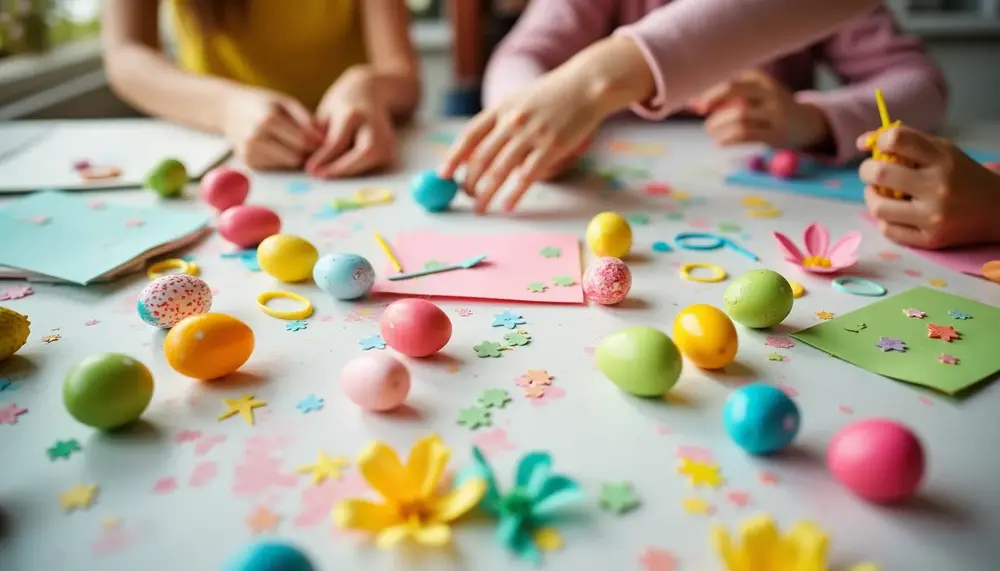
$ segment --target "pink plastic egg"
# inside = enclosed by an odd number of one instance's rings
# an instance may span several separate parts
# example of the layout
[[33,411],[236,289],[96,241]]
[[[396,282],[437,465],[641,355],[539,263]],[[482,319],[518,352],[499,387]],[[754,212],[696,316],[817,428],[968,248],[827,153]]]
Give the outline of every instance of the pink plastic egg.
[[401,405],[407,397],[410,387],[410,374],[404,364],[391,354],[381,352],[377,353],[365,353],[349,361],[342,370],[340,376],[341,388],[350,400],[365,410],[376,411],[389,411]]
[[608,257],[602,257],[588,266],[584,273],[582,285],[586,296],[597,303],[604,305],[614,305],[625,299],[631,287],[631,272],[627,265],[618,258]]
[[923,448],[919,440],[910,429],[896,422],[885,419],[868,419],[848,425],[837,432],[830,441],[827,452],[827,466],[839,482],[859,496],[872,502],[889,503],[903,501],[914,494],[923,478],[925,463]]
[[266,238],[280,232],[281,223],[277,214],[271,210],[262,206],[246,205],[238,205],[230,208],[222,212],[217,219],[217,228],[220,234],[228,241],[242,248],[253,248]]
[[799,157],[795,152],[787,150],[781,150],[774,153],[769,162],[768,167],[770,174],[778,178],[787,179],[792,178],[797,174],[799,162]]
[[380,319],[380,332],[387,345],[405,355],[418,358],[432,355],[438,352],[449,342],[452,332],[452,324],[446,313],[434,304],[422,299],[409,298],[394,302],[386,307]]
[[217,167],[206,174],[201,180],[201,193],[204,200],[218,210],[222,211],[235,206],[243,204],[249,193],[250,182],[247,176],[237,170],[227,167]]

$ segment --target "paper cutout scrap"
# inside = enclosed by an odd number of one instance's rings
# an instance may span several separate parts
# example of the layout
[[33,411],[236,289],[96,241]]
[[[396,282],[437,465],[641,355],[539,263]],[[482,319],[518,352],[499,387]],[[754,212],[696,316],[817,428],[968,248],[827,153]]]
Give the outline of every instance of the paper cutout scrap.
[[33,294],[32,288],[28,287],[11,287],[13,288],[8,288],[0,292],[0,301],[10,301],[24,298]]
[[935,324],[927,324],[928,337],[932,339],[938,339],[950,343],[952,340],[961,339],[961,334],[955,330],[953,326],[947,326]]
[[903,310],[904,315],[905,315],[909,318],[923,319],[926,315],[926,313],[918,309],[914,308],[908,308]]
[[28,412],[28,408],[20,408],[14,403],[12,403],[7,406],[0,409],[0,424],[4,424],[13,425],[17,424],[18,417]]
[[296,408],[302,413],[305,414],[311,412],[318,411],[322,409],[324,405],[324,399],[318,397],[313,394],[310,394],[296,404]]
[[270,532],[274,532],[281,520],[281,516],[266,506],[258,506],[248,517],[246,521],[248,527],[254,534]]
[[789,349],[795,346],[794,342],[788,339],[783,337],[771,336],[767,336],[765,340],[765,344],[769,346],[781,349]]
[[475,406],[459,410],[458,419],[458,424],[466,427],[472,430],[482,427],[486,427],[491,426],[491,414],[489,410]]
[[349,466],[349,462],[347,458],[343,456],[330,457],[322,450],[317,453],[317,461],[313,464],[298,466],[295,471],[300,474],[307,474],[311,476],[313,485],[318,485],[323,483],[326,479],[341,480],[343,470]]
[[491,388],[483,391],[478,398],[477,401],[480,406],[484,408],[504,408],[506,404],[512,400],[507,390]]
[[861,331],[866,329],[867,327],[866,323],[861,323],[848,327],[844,327],[845,331],[854,333],[858,333]]
[[776,352],[773,352],[768,355],[768,359],[769,361],[773,361],[780,362],[785,361],[786,358],[782,355]]
[[677,471],[678,474],[688,476],[689,482],[692,486],[707,486],[713,488],[717,488],[721,486],[725,480],[719,473],[719,467],[714,464],[692,460],[689,458],[681,458]]
[[940,279],[931,279],[930,281],[929,279],[929,284],[934,287],[942,288],[947,287],[948,283],[948,282],[945,281]]
[[494,318],[492,323],[492,327],[504,327],[508,329],[514,329],[519,325],[527,324],[526,322],[520,314],[506,310],[499,314],[494,314]]
[[954,319],[963,320],[967,320],[972,318],[972,316],[966,313],[960,311],[954,310],[949,310],[948,315]]
[[491,341],[484,341],[472,347],[478,358],[487,358],[491,357],[496,358],[502,356],[501,350],[504,348],[499,343]]
[[373,334],[360,339],[358,343],[363,351],[375,349],[378,350],[385,350],[386,344],[380,334]]
[[69,459],[73,452],[80,452],[82,449],[79,443],[76,439],[69,439],[71,440],[60,441],[56,441],[51,447],[46,450],[49,460],[54,461],[60,458]]
[[539,252],[542,257],[547,258],[559,258],[562,252],[560,248],[555,247],[551,246],[547,246],[542,248]]
[[[583,304],[585,300],[581,286],[550,289],[543,296],[526,289],[526,285],[546,276],[567,275],[579,282],[581,274],[581,262],[579,238],[573,234],[543,234],[521,233],[485,235],[446,234],[431,230],[400,233],[393,241],[396,257],[404,267],[418,267],[431,252],[438,259],[457,260],[488,254],[488,260],[469,270],[433,274],[416,279],[393,281],[391,268],[381,273],[372,290],[374,294],[393,294],[539,302],[562,304]],[[549,258],[530,254],[548,248],[559,251],[559,257]]]
[[560,287],[567,287],[571,286],[576,285],[576,280],[571,276],[557,275],[552,278],[553,284]]
[[743,508],[750,504],[750,495],[746,492],[733,490],[726,493],[727,500],[734,506],[738,508]]
[[602,483],[599,490],[598,501],[599,506],[604,510],[617,515],[621,515],[630,511],[638,507],[640,502],[629,482],[617,482],[613,483]]
[[654,547],[646,547],[641,553],[637,561],[644,571],[676,571],[678,567],[678,562],[676,557],[669,551]]
[[815,312],[816,318],[820,320],[828,320],[833,318],[836,314],[823,310]]
[[652,249],[656,252],[665,253],[673,251],[673,249],[670,244],[664,241],[655,241],[652,245]]
[[43,343],[48,344],[61,340],[61,334],[51,334],[42,337],[41,340]]
[[524,346],[530,343],[532,337],[525,331],[518,331],[516,332],[506,333],[503,337],[504,341],[510,346]]
[[79,509],[86,509],[91,506],[99,490],[98,484],[74,484],[70,489],[59,494],[59,502],[61,507],[64,511],[69,512]]
[[548,288],[544,283],[538,282],[532,282],[526,285],[526,289],[533,293],[544,293]]
[[942,364],[957,365],[959,364],[959,359],[952,355],[948,354],[941,354],[938,358]]
[[[890,378],[934,389],[950,395],[957,395],[964,390],[992,377],[1000,370],[1000,352],[996,351],[996,332],[1000,330],[1000,309],[956,295],[927,287],[917,287],[792,334],[794,338],[867,370]],[[950,343],[948,351],[962,364],[956,367],[935,367],[942,349],[941,340],[929,338],[925,324],[907,317],[901,308],[919,308],[929,316],[945,316],[949,310],[959,311],[976,317],[962,322],[961,341]],[[883,336],[902,340],[908,346],[905,354],[889,356],[870,349]],[[879,325],[857,333],[846,332],[843,327],[862,321]]]
[[545,396],[545,391],[544,387],[536,385],[526,385],[522,387],[524,396],[535,399],[539,399]]
[[256,400],[254,396],[250,394],[244,394],[238,399],[223,399],[223,401],[229,409],[216,419],[221,421],[237,415],[241,416],[250,426],[255,424],[253,409],[267,406],[267,402]]
[[695,497],[687,497],[682,500],[682,507],[687,514],[694,515],[711,515],[715,512],[715,508],[710,503],[703,499]]
[[901,340],[892,338],[886,336],[882,336],[874,345],[879,348],[884,352],[896,351],[899,352],[905,352],[907,349],[906,343]]

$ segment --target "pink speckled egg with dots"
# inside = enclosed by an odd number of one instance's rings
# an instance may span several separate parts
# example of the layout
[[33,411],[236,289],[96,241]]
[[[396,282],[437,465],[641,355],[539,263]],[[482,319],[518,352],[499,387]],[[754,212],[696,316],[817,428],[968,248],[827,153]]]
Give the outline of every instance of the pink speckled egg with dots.
[[253,205],[239,205],[227,209],[220,214],[217,220],[217,228],[222,237],[241,248],[252,248],[257,246],[266,238],[280,232],[281,226],[280,218],[275,212],[265,207]]
[[622,301],[627,295],[631,287],[631,272],[627,265],[620,259],[611,257],[602,257],[590,264],[585,271],[582,282],[585,295],[590,299],[602,305],[613,305]]
[[827,466],[838,481],[859,496],[869,501],[880,503],[892,503],[904,501],[915,493],[923,478],[925,466],[925,459],[922,444],[911,430],[898,422],[886,419],[868,419],[848,425],[837,432],[830,441],[827,451]]
[[388,411],[398,407],[406,400],[411,384],[409,371],[401,361],[389,353],[372,353],[368,352],[350,360],[343,368],[340,375],[341,388],[349,399],[363,409],[377,412]]
[[777,178],[788,179],[792,178],[797,174],[799,162],[799,157],[795,152],[788,150],[779,150],[773,154],[769,161],[768,168],[769,173]]
[[223,166],[213,169],[204,176],[201,181],[201,193],[204,200],[218,210],[222,211],[235,206],[243,204],[249,194],[250,182],[246,175],[235,169]]
[[212,295],[210,287],[201,279],[187,274],[171,274],[155,279],[146,286],[139,295],[137,302],[137,310],[142,320],[151,325],[165,329],[170,328],[182,320],[188,317],[209,312],[212,304]]
[[422,299],[410,298],[394,302],[386,307],[380,318],[380,332],[387,345],[393,349],[405,355],[418,358],[431,356],[441,350],[450,340],[452,332],[452,323],[446,313],[433,303]]

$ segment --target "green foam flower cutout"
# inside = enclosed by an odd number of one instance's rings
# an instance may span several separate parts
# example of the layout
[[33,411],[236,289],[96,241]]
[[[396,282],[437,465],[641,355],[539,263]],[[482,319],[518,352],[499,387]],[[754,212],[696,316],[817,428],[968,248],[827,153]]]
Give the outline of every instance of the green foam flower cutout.
[[531,452],[522,457],[516,469],[514,488],[504,495],[497,486],[493,471],[478,448],[472,447],[473,464],[460,472],[454,481],[456,487],[473,478],[481,478],[486,481],[488,488],[479,505],[484,512],[498,520],[496,539],[522,559],[537,563],[541,561],[541,551],[533,538],[538,530],[550,527],[563,509],[582,500],[583,494],[577,482],[565,476],[552,473],[552,458],[547,452]]

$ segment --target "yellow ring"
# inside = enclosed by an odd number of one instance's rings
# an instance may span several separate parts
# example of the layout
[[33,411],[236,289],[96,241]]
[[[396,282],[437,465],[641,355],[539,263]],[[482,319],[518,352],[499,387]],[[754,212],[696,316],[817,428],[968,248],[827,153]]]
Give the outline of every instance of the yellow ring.
[[[288,320],[296,320],[308,318],[313,314],[313,306],[309,300],[303,296],[291,292],[283,291],[269,291],[260,294],[257,299],[257,303],[260,309],[265,313],[276,318]],[[287,299],[299,302],[304,304],[303,308],[296,310],[290,310],[282,311],[271,308],[266,304],[271,300],[280,298]]]
[[200,268],[194,263],[188,262],[183,259],[168,259],[157,262],[151,265],[147,270],[147,276],[151,281],[162,276],[165,270],[178,269],[178,273],[196,276],[200,275]]
[[803,285],[796,281],[791,280],[787,280],[791,288],[793,294],[793,298],[800,298],[805,293],[805,289]]
[[[704,283],[714,283],[722,281],[726,279],[728,275],[724,269],[714,264],[704,263],[685,263],[680,268],[680,273],[682,278],[689,281]],[[691,271],[698,268],[711,270],[714,272],[711,276],[703,277],[699,277],[691,275]]]

